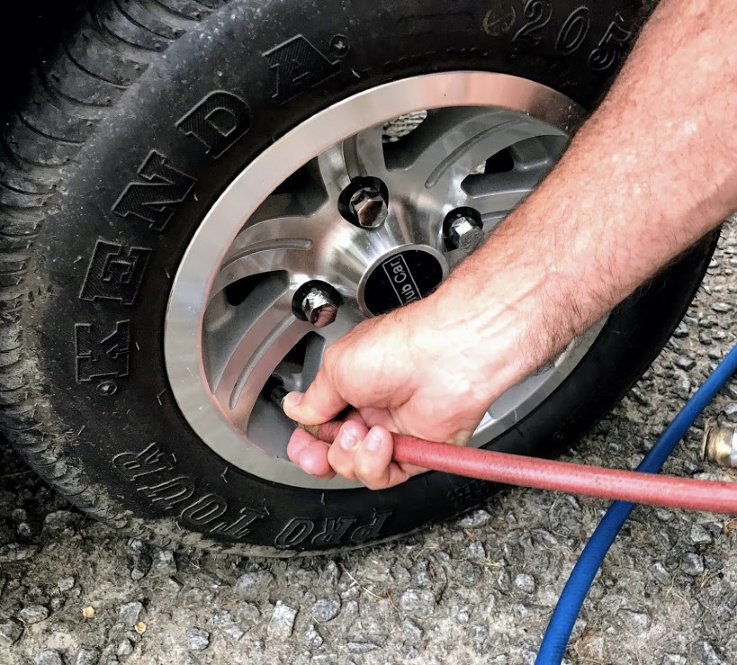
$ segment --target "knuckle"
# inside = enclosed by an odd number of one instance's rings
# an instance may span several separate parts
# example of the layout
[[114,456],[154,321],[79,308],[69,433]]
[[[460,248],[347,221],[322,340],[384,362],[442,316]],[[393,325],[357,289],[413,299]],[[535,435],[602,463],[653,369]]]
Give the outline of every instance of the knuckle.
[[375,483],[381,480],[384,472],[384,469],[374,461],[361,455],[357,455],[355,462],[355,471],[358,478],[368,486],[371,483]]
[[331,446],[328,452],[328,462],[334,471],[340,475],[348,479],[355,479],[355,475],[351,459],[341,452],[337,447]]
[[337,446],[332,445],[328,451],[328,460],[330,464],[336,471],[340,471],[340,470],[344,465],[344,461]]
[[336,344],[329,347],[325,352],[321,369],[325,383],[329,385],[335,390],[340,392],[342,369],[341,371],[343,354]]
[[323,368],[328,376],[329,376],[332,368],[337,364],[340,353],[336,345],[331,345],[333,346],[328,347],[324,354],[323,359]]
[[371,490],[380,490],[386,488],[386,483],[382,478],[376,479],[361,479],[359,478],[366,487]]

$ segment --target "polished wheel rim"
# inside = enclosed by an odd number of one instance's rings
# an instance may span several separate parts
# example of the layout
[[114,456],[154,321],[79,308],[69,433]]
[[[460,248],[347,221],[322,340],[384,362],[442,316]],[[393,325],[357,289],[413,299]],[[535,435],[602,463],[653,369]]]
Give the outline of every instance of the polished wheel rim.
[[[174,281],[165,322],[165,360],[172,391],[183,414],[202,441],[231,464],[259,477],[293,486],[332,489],[355,486],[339,478],[324,482],[305,473],[286,459],[286,445],[293,426],[269,397],[274,390],[304,390],[315,376],[325,349],[366,317],[382,313],[429,294],[484,236],[489,236],[506,215],[534,188],[560,156],[570,133],[583,117],[582,109],[565,96],[530,80],[494,73],[454,72],[413,77],[374,88],[329,107],[306,121],[269,147],[243,170],[210,209],[188,247]],[[592,344],[602,325],[597,325],[574,342],[555,360],[502,395],[489,409],[470,444],[478,446],[497,436],[534,409],[564,381]]]

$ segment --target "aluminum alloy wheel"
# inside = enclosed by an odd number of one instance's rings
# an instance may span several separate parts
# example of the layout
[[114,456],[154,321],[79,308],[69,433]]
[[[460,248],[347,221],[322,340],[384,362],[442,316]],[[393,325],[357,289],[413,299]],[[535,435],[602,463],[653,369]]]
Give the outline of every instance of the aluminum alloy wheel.
[[[584,117],[581,109],[567,97],[529,80],[494,73],[454,72],[419,76],[380,86],[340,102],[311,117],[264,151],[237,176],[205,217],[184,256],[173,285],[165,325],[165,360],[173,394],[185,417],[204,443],[233,465],[268,480],[302,487],[335,489],[355,486],[339,478],[326,482],[307,475],[286,459],[286,445],[293,426],[275,405],[264,397],[264,387],[275,376],[290,390],[304,390],[318,370],[324,349],[377,309],[370,303],[393,297],[381,271],[392,261],[416,262],[416,274],[433,274],[437,283],[465,256],[460,250],[449,249],[444,230],[445,217],[454,210],[468,209],[479,215],[486,236],[531,191],[557,160],[573,127]],[[589,348],[602,326],[595,326],[572,344],[557,360],[510,389],[491,406],[470,444],[479,445],[498,435],[537,406],[564,381]],[[362,228],[340,213],[341,195],[361,177],[377,178],[387,189],[388,217],[377,229]],[[301,319],[293,304],[307,283],[327,283],[342,299],[335,322],[319,329]],[[387,122],[397,118],[392,127],[410,124],[399,140],[386,140]],[[428,115],[417,127],[419,111]]]

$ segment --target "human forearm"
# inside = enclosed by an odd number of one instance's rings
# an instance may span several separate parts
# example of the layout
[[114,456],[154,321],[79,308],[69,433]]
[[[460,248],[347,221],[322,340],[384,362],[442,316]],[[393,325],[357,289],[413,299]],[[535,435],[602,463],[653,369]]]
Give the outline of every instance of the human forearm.
[[520,348],[517,366],[497,368],[509,374],[505,382],[520,378],[619,302],[656,271],[737,208],[737,47],[732,39],[737,20],[731,1],[666,0],[658,8],[606,100],[580,131],[559,165],[528,200],[495,231],[487,244],[462,264],[436,295],[434,306],[442,308],[448,331],[458,326],[494,341],[488,348],[498,351],[500,339]]

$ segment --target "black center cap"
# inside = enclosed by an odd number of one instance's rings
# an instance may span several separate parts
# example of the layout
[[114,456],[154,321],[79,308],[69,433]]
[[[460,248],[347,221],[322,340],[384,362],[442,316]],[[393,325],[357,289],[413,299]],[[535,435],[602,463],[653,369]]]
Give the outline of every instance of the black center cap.
[[374,315],[380,315],[427,296],[440,284],[443,278],[443,269],[437,258],[429,252],[417,249],[408,249],[381,262],[373,269],[366,282],[364,290],[364,301],[368,310]]

